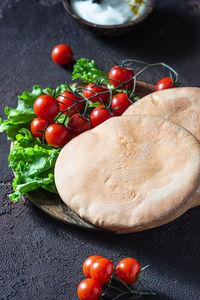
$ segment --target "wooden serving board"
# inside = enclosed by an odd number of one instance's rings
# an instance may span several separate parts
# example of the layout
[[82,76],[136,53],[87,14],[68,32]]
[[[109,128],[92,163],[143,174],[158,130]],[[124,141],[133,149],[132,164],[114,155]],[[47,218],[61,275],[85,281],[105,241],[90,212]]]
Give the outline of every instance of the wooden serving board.
[[[68,224],[74,225],[85,228],[90,229],[101,231],[106,231],[87,222],[81,218],[66,205],[61,199],[58,195],[49,192],[42,189],[39,190],[31,192],[26,195],[31,202],[40,209],[52,217],[56,219],[64,222]],[[137,81],[136,90],[136,94],[137,94],[141,97],[142,97],[151,93],[155,91],[155,87],[154,85],[139,81]],[[84,87],[86,83],[80,82],[82,83],[77,83],[77,87]]]

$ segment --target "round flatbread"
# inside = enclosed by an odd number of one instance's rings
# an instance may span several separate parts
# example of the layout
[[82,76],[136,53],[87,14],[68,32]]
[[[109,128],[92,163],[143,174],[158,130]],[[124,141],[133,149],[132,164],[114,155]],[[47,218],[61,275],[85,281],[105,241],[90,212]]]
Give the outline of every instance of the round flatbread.
[[199,141],[200,139],[200,88],[185,87],[183,88],[176,88],[168,89],[153,93],[146,96],[136,103],[132,105],[125,111],[123,115],[142,114],[148,114],[157,115],[163,118],[168,119],[184,127],[196,136]]
[[117,117],[110,119],[93,129],[82,134],[71,141],[62,149],[55,166],[55,183],[61,198],[68,206],[84,219],[98,226],[120,233],[124,233],[144,230],[164,224],[174,219],[193,206],[198,197],[193,200],[193,194],[197,193],[200,180],[200,145],[197,139],[185,129],[174,123],[155,116],[145,115],[137,115],[133,116]]

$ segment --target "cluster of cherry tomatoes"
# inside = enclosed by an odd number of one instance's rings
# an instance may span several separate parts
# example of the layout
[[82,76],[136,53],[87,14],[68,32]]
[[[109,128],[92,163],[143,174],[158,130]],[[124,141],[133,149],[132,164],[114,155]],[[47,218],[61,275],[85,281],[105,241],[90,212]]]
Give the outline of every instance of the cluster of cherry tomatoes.
[[[56,98],[49,95],[42,95],[35,100],[34,107],[34,111],[38,118],[34,119],[31,124],[31,131],[34,136],[43,139],[45,135],[46,142],[54,147],[62,147],[69,141],[70,137],[74,137],[100,124],[106,120],[114,116],[119,116],[132,104],[126,93],[119,93],[113,96],[110,109],[107,107],[110,97],[109,91],[105,85],[98,85],[91,83],[84,88],[83,95],[71,92],[71,90],[67,90],[62,93]],[[131,80],[134,75],[134,71],[116,66],[110,70],[109,77],[110,82],[116,87],[125,88],[133,84],[133,80]],[[94,103],[96,102],[100,102],[103,104],[93,109],[90,115],[83,116],[81,114],[86,104],[87,99]],[[70,118],[68,122],[67,127],[62,124],[56,123],[55,120],[59,113],[66,115]],[[128,84],[127,81],[131,81]]]
[[[83,264],[83,272],[87,279],[83,280],[79,285],[77,291],[78,296],[80,300],[97,300],[102,293],[102,285],[108,283],[111,279],[111,277],[115,269],[113,263],[108,259],[98,255],[88,257]],[[140,264],[134,259],[130,258],[125,258],[119,262],[116,268],[116,274],[118,279],[129,285],[136,282],[138,277],[141,270]]]
[[[70,137],[74,137],[100,124],[106,120],[114,116],[120,116],[132,103],[127,94],[123,92],[115,94],[110,102],[111,95],[106,85],[89,83],[85,88],[82,94],[67,90],[62,93],[56,98],[49,95],[42,95],[34,102],[34,111],[38,118],[34,119],[31,124],[31,131],[34,136],[44,140],[53,147],[62,147],[69,141]],[[117,65],[110,70],[108,77],[109,79],[109,83],[113,85],[115,89],[128,89],[133,87],[134,81],[134,72],[131,68],[120,67]],[[54,62],[60,65],[64,65],[68,64],[72,61],[73,55],[72,49],[66,45],[57,45],[52,52],[52,58]],[[159,81],[156,86],[156,91],[162,90],[168,88],[174,87],[176,85],[170,77],[166,77]],[[98,102],[102,103],[98,107],[94,108],[90,115],[88,115],[86,102],[89,100],[94,103]],[[60,124],[57,120],[58,114],[63,114],[70,118],[66,127],[64,124]]]
[[[101,102],[102,104],[94,109],[91,114],[90,119],[93,127],[97,126],[106,120],[114,116],[119,116],[133,103],[129,99],[126,93],[118,93],[112,97],[112,102],[110,108],[111,109],[107,109],[106,104],[107,106],[110,99],[110,94],[108,88],[104,84],[100,86],[90,83],[86,87],[83,93],[84,97],[88,99],[93,102]],[[123,89],[130,88],[133,84],[134,71],[132,69],[120,68],[118,66],[114,66],[109,73],[109,82],[116,88]]]

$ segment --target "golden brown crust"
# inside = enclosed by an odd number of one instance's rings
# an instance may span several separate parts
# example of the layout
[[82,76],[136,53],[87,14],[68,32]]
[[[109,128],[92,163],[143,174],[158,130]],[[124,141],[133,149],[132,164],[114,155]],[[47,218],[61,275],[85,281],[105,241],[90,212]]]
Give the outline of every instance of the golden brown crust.
[[123,115],[142,114],[147,114],[156,115],[161,117],[172,121],[184,127],[196,136],[199,141],[200,139],[200,88],[188,87],[181,88],[176,88],[168,89],[150,94],[146,96],[136,103],[132,105],[125,111]]
[[75,138],[62,149],[55,166],[55,180],[58,191],[64,202],[73,210],[83,218],[95,225],[122,233],[144,230],[164,224],[174,219],[194,205],[194,200],[192,196],[197,190],[200,180],[200,145],[196,138],[186,130],[178,125],[155,116],[143,115],[116,117],[108,120],[99,126]]

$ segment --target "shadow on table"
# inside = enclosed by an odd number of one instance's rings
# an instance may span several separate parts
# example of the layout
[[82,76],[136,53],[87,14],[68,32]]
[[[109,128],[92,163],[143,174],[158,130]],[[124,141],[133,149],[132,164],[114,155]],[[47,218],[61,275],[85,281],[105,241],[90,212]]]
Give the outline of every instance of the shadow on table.
[[32,204],[27,202],[27,204],[31,209],[31,213],[37,217],[42,217],[43,221],[46,222],[51,223],[53,227],[61,228],[65,231],[69,230],[74,234],[83,238],[86,236],[90,239],[91,238],[94,244],[100,240],[109,248],[117,247],[120,250],[126,251],[126,247],[130,251],[131,249],[147,257],[157,258],[157,261],[160,257],[163,262],[167,262],[169,259],[173,260],[177,265],[177,257],[180,259],[186,259],[186,264],[192,256],[198,259],[198,255],[200,247],[199,222],[200,206],[189,210],[184,214],[175,220],[165,225],[148,230],[139,232],[126,234],[116,234],[109,231],[97,231],[93,229],[88,229],[82,228],[76,225],[71,225],[58,221],[51,217],[50,217]]
[[[180,217],[172,222],[168,224],[159,227],[144,231],[140,232],[125,234],[114,234],[109,232],[99,232],[92,230],[82,229],[78,227],[78,231],[79,233],[98,241],[100,238],[103,242],[107,241],[108,247],[112,247],[116,246],[123,249],[127,247],[130,249],[132,248],[140,253],[144,253],[148,256],[155,257],[158,259],[159,255],[167,261],[170,258],[174,258],[176,261],[176,257],[183,258],[187,255],[188,260],[190,257],[199,253],[200,246],[199,227],[199,219],[200,207],[197,207],[190,210]],[[77,232],[77,226],[70,226],[70,230]],[[67,224],[59,223],[63,228]],[[52,222],[58,222],[52,219]],[[127,239],[129,242],[127,245]]]
[[137,55],[144,59],[157,61],[162,60],[168,61],[169,58],[171,61],[184,58],[188,53],[191,54],[195,44],[198,39],[197,34],[198,32],[195,23],[191,17],[177,14],[173,11],[167,11],[159,12],[155,10],[149,18],[135,29],[133,32],[117,38],[103,38],[103,41],[108,44],[113,48],[116,48],[124,54],[126,48],[126,54],[130,57]]
[[192,257],[198,260],[198,255],[200,247],[199,224],[199,219],[200,207],[193,208],[174,221],[162,226],[148,230],[140,232],[125,234],[117,234],[107,231],[100,231],[90,230],[61,222],[54,219],[45,214],[33,205],[30,203],[32,214],[41,215],[44,222],[49,222],[56,227],[66,231],[70,230],[73,234],[83,239],[86,237],[92,240],[94,244],[99,242],[99,240],[106,244],[107,248],[117,248],[121,253],[126,254],[126,249],[130,252],[132,248],[137,253],[142,255],[148,259],[148,257],[152,258],[156,258],[156,260],[160,260],[166,264],[169,260],[177,265],[177,259],[182,260],[184,259],[186,264],[189,262],[191,257]]
[[[172,298],[167,297],[164,295],[160,293],[159,295],[151,296],[145,295],[144,297],[138,298],[141,300],[172,300]],[[128,296],[123,296],[125,297],[120,297],[120,300],[126,300],[133,299],[135,298],[130,298],[130,296],[126,297]],[[110,300],[112,299],[109,294],[108,297],[104,296],[104,299],[106,300]]]

